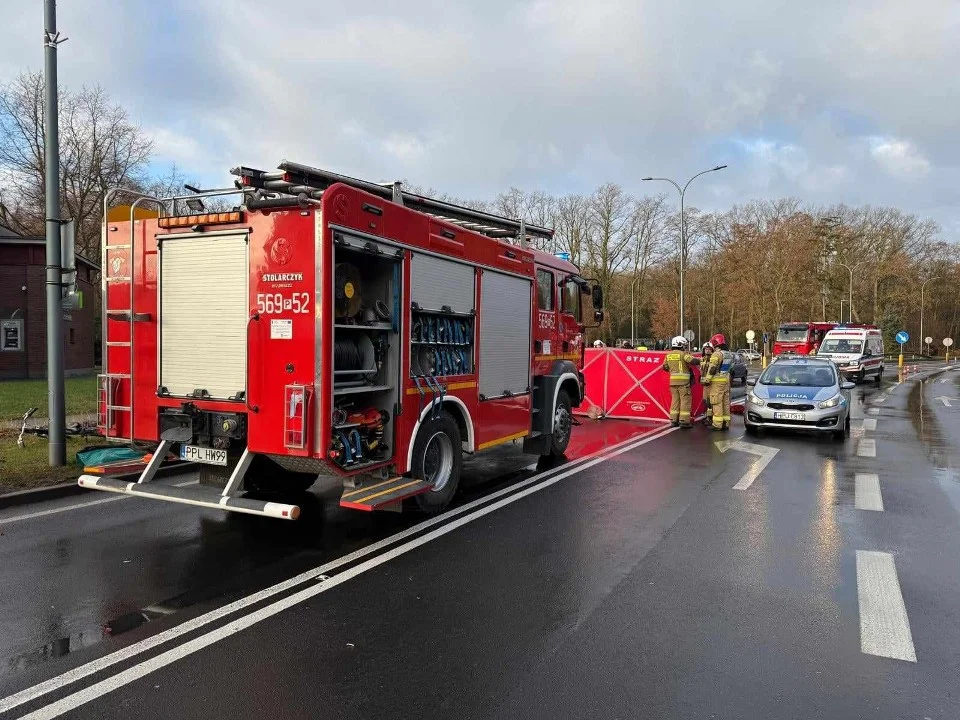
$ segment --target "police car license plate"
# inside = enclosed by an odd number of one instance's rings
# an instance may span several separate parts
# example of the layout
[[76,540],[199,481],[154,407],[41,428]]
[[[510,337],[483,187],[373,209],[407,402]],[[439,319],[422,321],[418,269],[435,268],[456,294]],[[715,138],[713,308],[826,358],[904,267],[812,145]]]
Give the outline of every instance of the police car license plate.
[[782,420],[805,421],[805,414],[801,413],[781,412],[774,412],[774,419]]
[[182,445],[180,449],[180,458],[183,460],[223,466],[227,466],[227,454],[226,450],[195,446],[186,445]]

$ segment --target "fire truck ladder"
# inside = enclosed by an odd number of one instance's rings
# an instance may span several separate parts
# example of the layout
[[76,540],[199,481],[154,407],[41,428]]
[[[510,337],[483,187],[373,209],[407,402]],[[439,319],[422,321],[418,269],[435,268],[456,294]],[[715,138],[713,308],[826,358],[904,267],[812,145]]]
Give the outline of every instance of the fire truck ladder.
[[[163,200],[124,188],[110,188],[104,196],[101,253],[101,298],[102,360],[104,372],[98,376],[98,425],[103,431],[104,439],[133,443],[133,391],[135,367],[134,336],[134,321],[150,318],[134,312],[134,264],[135,212],[141,202],[155,203],[163,213],[164,207]],[[108,244],[108,224],[107,217],[111,199],[119,192],[136,198],[130,208],[130,235],[128,244]],[[129,302],[126,308],[108,307],[109,286],[115,283],[125,283],[129,285]],[[128,372],[111,372],[109,365],[110,347],[124,347],[129,349],[129,361]],[[128,323],[127,340],[110,340],[109,325],[110,320]],[[110,254],[116,251],[125,251],[127,260],[125,272],[111,273]],[[127,413],[129,435],[110,434],[117,413]],[[127,404],[118,404],[117,394],[125,395]],[[127,384],[126,393],[118,393],[124,380]]]
[[256,189],[256,194],[247,196],[246,206],[251,210],[284,207],[305,206],[321,198],[324,191],[336,182],[350,186],[489,237],[513,240],[522,246],[526,245],[529,238],[552,240],[554,230],[527,224],[521,219],[514,219],[403,191],[400,182],[384,184],[361,180],[322,169],[284,160],[278,165],[279,171],[268,172],[245,167],[232,168],[231,173],[239,178],[236,182],[238,188]]

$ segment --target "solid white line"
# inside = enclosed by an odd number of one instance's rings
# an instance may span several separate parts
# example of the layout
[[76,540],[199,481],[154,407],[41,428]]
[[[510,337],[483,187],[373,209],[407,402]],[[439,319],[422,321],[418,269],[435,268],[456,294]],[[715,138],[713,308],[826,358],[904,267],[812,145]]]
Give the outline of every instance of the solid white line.
[[875,431],[877,424],[877,418],[865,418],[863,421],[863,429],[866,431]]
[[[162,632],[0,700],[0,714],[100,671],[117,663],[122,662],[217,620],[323,575],[328,572],[370,554],[432,526],[468,512],[477,506],[523,488],[528,488],[525,494],[545,488],[557,481],[676,431],[676,427],[650,432],[638,439],[628,439],[596,454],[571,463],[573,468],[530,488],[561,468],[545,471],[528,479],[413,526],[403,531],[270,587],[194,618]],[[470,515],[461,520],[468,521],[481,515]]]
[[855,476],[855,505],[856,509],[882,512],[884,510],[879,478],[876,474],[857,473]]
[[876,456],[876,443],[874,439],[870,438],[860,439],[858,447],[857,454],[860,457],[872,458]]
[[[81,509],[118,501],[131,499],[132,496],[121,496],[102,499],[60,507],[42,511],[4,518],[0,516],[0,525],[57,514],[69,511]],[[198,484],[197,480],[178,483],[173,483],[173,487],[184,487],[189,485]]]
[[874,408],[869,408],[867,409],[867,413],[871,415],[878,415],[880,411],[879,408],[872,407]]
[[916,655],[907,614],[900,587],[893,556],[889,553],[857,550],[856,557],[858,596],[860,620],[861,649],[863,653],[912,662],[916,662]]

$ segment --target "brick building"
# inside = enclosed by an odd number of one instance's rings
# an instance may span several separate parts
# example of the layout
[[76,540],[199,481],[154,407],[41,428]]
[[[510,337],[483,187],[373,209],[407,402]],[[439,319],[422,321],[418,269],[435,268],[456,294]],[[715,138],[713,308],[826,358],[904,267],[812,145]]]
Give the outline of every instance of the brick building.
[[[21,236],[0,225],[0,379],[41,378],[46,376],[46,326],[45,239]],[[65,312],[63,329],[65,370],[69,376],[92,371],[95,365],[95,334],[94,286],[99,276],[99,266],[77,255],[77,289],[83,293],[83,307]]]

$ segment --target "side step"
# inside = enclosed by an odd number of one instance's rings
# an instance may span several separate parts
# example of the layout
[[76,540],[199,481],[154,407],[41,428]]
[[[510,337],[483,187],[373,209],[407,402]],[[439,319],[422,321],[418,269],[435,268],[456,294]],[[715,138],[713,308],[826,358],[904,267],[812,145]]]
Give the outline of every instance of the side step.
[[223,496],[220,490],[211,488],[175,487],[150,483],[131,482],[109,477],[82,475],[78,480],[78,485],[85,488],[209,508],[214,509],[295,521],[300,516],[300,508],[296,505],[285,504],[238,497]]
[[426,482],[405,477],[397,477],[357,489],[350,490],[342,495],[340,502],[341,507],[366,511],[373,511],[429,491],[432,486]]

